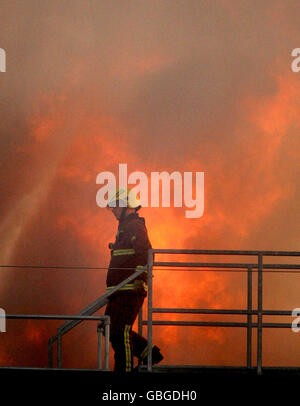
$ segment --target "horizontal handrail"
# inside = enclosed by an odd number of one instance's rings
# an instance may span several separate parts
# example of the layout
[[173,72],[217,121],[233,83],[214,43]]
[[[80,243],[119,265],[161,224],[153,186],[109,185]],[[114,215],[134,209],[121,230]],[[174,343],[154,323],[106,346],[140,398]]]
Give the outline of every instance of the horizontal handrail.
[[[143,273],[144,273],[147,268],[146,266],[139,269],[133,274],[117,285],[108,293],[106,293],[85,308],[77,314],[82,315],[89,315],[94,313],[106,304],[107,304],[109,297],[115,293],[126,284],[134,280]],[[78,324],[81,322],[79,321],[70,321],[72,322],[67,322],[62,325],[58,328],[59,332],[61,335],[65,334]]]
[[[212,263],[190,262],[158,262],[153,262],[153,267],[175,267],[173,268],[182,267],[194,267],[205,268],[203,267],[212,268],[249,268],[249,267],[253,268],[258,269],[258,264],[252,263]],[[264,268],[269,269],[300,269],[300,264],[264,264]]]
[[7,319],[39,319],[60,320],[95,320],[104,321],[109,318],[106,316],[94,316],[74,315],[40,315],[20,314],[6,314],[2,317],[5,317]]
[[227,250],[205,250],[183,249],[152,249],[153,254],[157,253],[161,253],[184,254],[192,254],[199,255],[203,254],[220,255],[252,255],[256,256],[258,255],[269,256],[300,256],[300,251],[259,251]]
[[[200,314],[222,314],[245,315],[257,315],[259,310],[254,310],[232,309],[199,309],[195,308],[191,309],[185,308],[153,308],[151,313],[178,313],[183,314],[181,313]],[[264,315],[271,315],[292,316],[292,310],[263,310],[262,313]]]
[[[207,321],[179,321],[169,320],[171,321],[165,320],[152,320],[152,325],[173,326],[203,326],[226,327],[248,327],[248,322],[229,322]],[[291,328],[291,323],[263,323],[261,327],[272,328]],[[256,328],[258,327],[258,323],[252,322],[251,326]],[[145,320],[141,322],[143,325],[147,325],[149,323]]]
[[[57,355],[57,364],[60,369],[62,361],[62,348],[61,344],[62,336],[72,329],[77,325],[83,321],[82,316],[89,316],[94,313],[102,307],[108,303],[109,297],[115,293],[121,288],[128,283],[134,280],[147,270],[147,266],[143,267],[138,269],[131,275],[113,288],[110,292],[106,293],[82,310],[78,315],[78,319],[73,319],[66,322],[59,326],[57,330],[57,334],[49,338],[48,355],[48,363],[50,367],[53,363],[53,352],[52,350],[54,341],[57,341],[58,348]],[[108,361],[106,358],[106,369],[108,369]],[[108,345],[107,336],[106,338],[106,345]]]

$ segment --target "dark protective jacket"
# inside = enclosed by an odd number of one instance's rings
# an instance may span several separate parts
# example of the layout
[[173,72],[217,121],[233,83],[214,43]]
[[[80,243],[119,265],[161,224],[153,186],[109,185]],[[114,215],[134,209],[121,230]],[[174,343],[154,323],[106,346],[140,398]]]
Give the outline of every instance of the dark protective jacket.
[[[115,241],[111,246],[111,258],[107,275],[106,283],[108,288],[108,291],[121,282],[136,271],[136,268],[146,265],[148,260],[148,249],[152,247],[149,240],[144,218],[139,217],[138,213],[132,213],[119,222],[118,230]],[[138,282],[133,282],[126,285],[121,289],[127,291],[139,289],[142,285],[145,291],[146,289],[147,276],[146,272],[138,277]]]

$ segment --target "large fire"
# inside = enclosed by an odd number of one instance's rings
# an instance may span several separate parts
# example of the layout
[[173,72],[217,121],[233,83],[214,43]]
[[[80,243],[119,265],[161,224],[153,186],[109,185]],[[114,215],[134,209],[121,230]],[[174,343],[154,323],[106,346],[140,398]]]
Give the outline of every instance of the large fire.
[[[115,237],[116,225],[110,214],[96,206],[96,174],[103,170],[115,171],[120,162],[126,162],[129,168],[142,170],[148,174],[153,170],[174,170],[173,156],[166,156],[164,162],[152,155],[150,159],[139,156],[124,128],[110,117],[97,117],[83,114],[78,118],[73,117],[68,101],[62,98],[58,109],[54,96],[50,103],[48,98],[43,110],[32,118],[26,142],[16,148],[16,161],[31,160],[31,173],[26,181],[27,192],[13,202],[1,227],[2,234],[8,233],[2,243],[4,263],[36,265],[94,266],[104,268],[98,271],[6,270],[3,276],[4,284],[2,291],[3,304],[9,312],[24,313],[76,313],[105,291],[105,276],[108,259],[107,243]],[[205,171],[205,213],[200,219],[187,219],[183,214],[184,209],[164,208],[145,208],[140,214],[145,216],[153,248],[243,249],[267,248],[262,240],[249,246],[248,237],[257,229],[266,216],[295,191],[295,186],[278,172],[279,155],[289,127],[298,125],[300,112],[296,97],[297,83],[279,76],[277,93],[261,101],[247,99],[241,102],[241,113],[250,128],[243,129],[231,152],[230,161],[215,144],[212,160],[208,152],[212,146],[204,142],[194,154],[177,159],[181,171]],[[246,308],[246,275],[220,272],[154,269],[154,306],[188,308]],[[245,330],[208,327],[189,327],[159,326],[154,328],[154,339],[162,349],[167,363],[226,364],[241,364],[245,362]],[[3,364],[15,364],[42,363],[46,360],[41,354],[41,347],[45,352],[47,336],[55,333],[52,327],[36,327],[35,321],[26,321],[24,329],[11,322],[7,335],[1,337],[1,358]],[[73,338],[65,356],[70,366],[74,364],[71,352],[82,353],[85,365],[93,365],[96,355],[85,346],[78,345]],[[222,320],[221,316],[154,315],[163,320]],[[158,255],[156,260],[189,260],[187,256]],[[90,329],[85,330],[91,346],[96,345]],[[27,353],[18,351],[23,339],[27,340]],[[17,335],[14,343],[8,339],[14,331]],[[288,153],[291,159],[296,155],[292,148]],[[230,341],[235,341],[234,348],[227,348]],[[10,290],[13,290],[15,300],[11,300]],[[31,358],[38,347],[38,356]],[[199,261],[211,260],[206,256]]]

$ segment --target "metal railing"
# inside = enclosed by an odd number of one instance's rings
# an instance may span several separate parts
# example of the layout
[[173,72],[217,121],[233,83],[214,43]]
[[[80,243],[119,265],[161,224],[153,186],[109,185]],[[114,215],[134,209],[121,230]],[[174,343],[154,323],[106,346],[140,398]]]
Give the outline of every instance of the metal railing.
[[[84,320],[86,319],[90,319],[92,314],[93,314],[108,303],[109,297],[116,292],[126,284],[133,281],[147,269],[147,266],[137,269],[134,274],[131,275],[119,284],[114,287],[110,292],[103,295],[91,304],[85,308],[70,320],[58,327],[57,334],[51,337],[48,342],[48,366],[53,369],[53,346],[54,342],[57,342],[57,368],[62,368],[62,336],[68,332]],[[105,365],[104,370],[109,370],[109,316],[98,316],[99,320],[104,320],[105,351]],[[103,328],[101,324],[97,327],[98,339],[98,368],[101,369],[102,359],[102,333]]]
[[[105,363],[104,370],[109,370],[109,336],[110,316],[101,316],[79,315],[40,315],[18,314],[6,314],[5,317],[7,319],[23,319],[62,320],[70,320],[79,323],[85,320],[100,321],[101,323],[97,330],[104,333],[105,341]],[[53,341],[57,340],[57,336],[49,338],[48,357],[48,363],[52,368],[53,364]],[[102,336],[99,344],[99,333],[98,335],[98,368],[102,370]],[[58,350],[61,355],[61,339],[58,343]]]
[[[148,314],[147,319],[143,319],[142,308],[139,313],[138,324],[139,333],[142,334],[143,326],[147,326],[148,346],[148,358],[146,370],[152,373],[152,332],[153,326],[184,326],[241,327],[247,329],[247,368],[252,368],[252,330],[257,328],[257,360],[256,364],[257,374],[262,374],[262,333],[264,328],[291,328],[291,323],[269,323],[263,322],[263,316],[292,316],[292,310],[263,310],[263,273],[279,270],[300,270],[300,264],[274,264],[264,263],[264,257],[300,257],[300,252],[288,251],[244,251],[222,250],[194,250],[162,249],[149,249],[148,256],[148,263],[145,267],[140,268],[110,291],[99,298],[76,315],[38,315],[6,314],[6,319],[45,319],[68,320],[57,328],[57,334],[51,337],[48,342],[48,366],[53,369],[53,344],[57,341],[57,368],[62,368],[62,336],[68,332],[84,320],[98,320],[102,322],[97,326],[98,340],[98,368],[102,370],[102,337],[104,332],[105,346],[104,370],[109,370],[109,344],[110,322],[109,316],[91,316],[98,310],[107,304],[110,296],[116,292],[126,284],[134,280],[147,270],[148,274],[148,297],[147,306]],[[153,307],[153,270],[156,266],[163,269],[170,268],[180,271],[182,267],[190,269],[206,271],[208,270],[230,272],[235,270],[247,273],[247,309],[210,309],[188,308],[163,308]],[[241,262],[237,263],[227,262],[223,263],[207,262],[154,262],[155,254],[213,255],[248,256],[256,257],[256,262],[252,263]],[[207,321],[191,321],[153,320],[153,314],[163,314],[189,314],[238,315],[247,316],[247,321],[243,322]],[[253,272],[257,272],[257,309],[253,309],[252,299],[253,293]],[[257,322],[253,322],[253,316],[257,316]]]
[[[247,328],[247,368],[251,368],[252,352],[252,329],[257,328],[257,374],[262,374],[262,334],[263,328],[291,328],[291,323],[263,323],[263,315],[282,316],[291,316],[292,311],[282,310],[263,310],[263,272],[269,270],[296,269],[300,269],[300,264],[264,264],[263,258],[275,256],[280,257],[300,257],[300,252],[276,251],[244,251],[222,250],[191,250],[169,249],[151,249],[148,254],[148,315],[147,320],[143,320],[142,309],[140,310],[138,325],[139,333],[142,334],[143,325],[147,325],[148,335],[148,354],[147,371],[152,372],[152,329],[154,325],[183,326],[203,326],[226,327],[240,327]],[[223,270],[227,271],[235,269],[239,270],[243,269],[247,271],[247,309],[242,310],[232,309],[193,309],[171,308],[153,308],[153,289],[152,280],[154,267],[171,267],[173,270],[177,268],[198,268],[202,270],[205,268],[212,268],[211,270]],[[155,254],[179,254],[202,255],[222,255],[245,256],[253,256],[257,258],[257,263],[218,263],[184,262],[154,262],[154,258]],[[179,313],[202,314],[220,314],[247,315],[247,322],[187,321],[163,321],[153,320],[153,313]],[[252,304],[252,275],[255,269],[258,274],[257,289],[257,309],[253,311]],[[252,318],[255,314],[257,317],[257,323],[253,323]]]

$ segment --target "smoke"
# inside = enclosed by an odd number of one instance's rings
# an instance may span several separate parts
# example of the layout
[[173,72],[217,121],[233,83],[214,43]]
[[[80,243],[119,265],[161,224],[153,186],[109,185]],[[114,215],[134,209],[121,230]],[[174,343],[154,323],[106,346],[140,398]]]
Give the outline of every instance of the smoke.
[[[183,209],[171,208],[143,209],[153,248],[298,250],[299,246],[299,87],[299,77],[290,70],[290,54],[299,35],[299,4],[295,1],[282,2],[238,1],[117,1],[106,3],[95,1],[45,1],[41,4],[31,0],[23,4],[13,1],[2,1],[1,16],[6,23],[1,29],[1,47],[7,51],[7,71],[0,75],[1,96],[0,133],[2,147],[0,216],[1,264],[106,267],[109,259],[107,245],[114,237],[117,225],[107,212],[96,205],[96,174],[105,170],[117,173],[119,163],[127,163],[129,172],[140,170],[150,175],[152,171],[203,171],[205,175],[205,206],[203,218],[186,220]],[[105,292],[105,270],[1,269],[0,305],[8,313],[76,313]],[[155,307],[246,308],[246,275],[215,272],[154,271]],[[154,337],[170,364],[183,363],[240,365],[245,362],[245,329],[158,327],[154,331]],[[47,361],[47,338],[56,332],[57,322],[35,322],[7,320],[7,333],[1,335],[1,363],[8,365],[45,365]],[[86,323],[65,338],[64,366],[96,366],[96,326]],[[298,307],[298,276],[266,275],[264,279],[264,305],[272,309]],[[285,331],[265,335],[264,350],[266,363],[299,364],[300,358],[292,359],[288,347],[296,351],[296,334]],[[198,320],[226,320],[220,317],[194,316]],[[287,345],[279,351],[277,347],[283,336]],[[168,315],[160,317],[175,320],[180,316]],[[159,256],[164,259],[175,259],[170,256]]]

